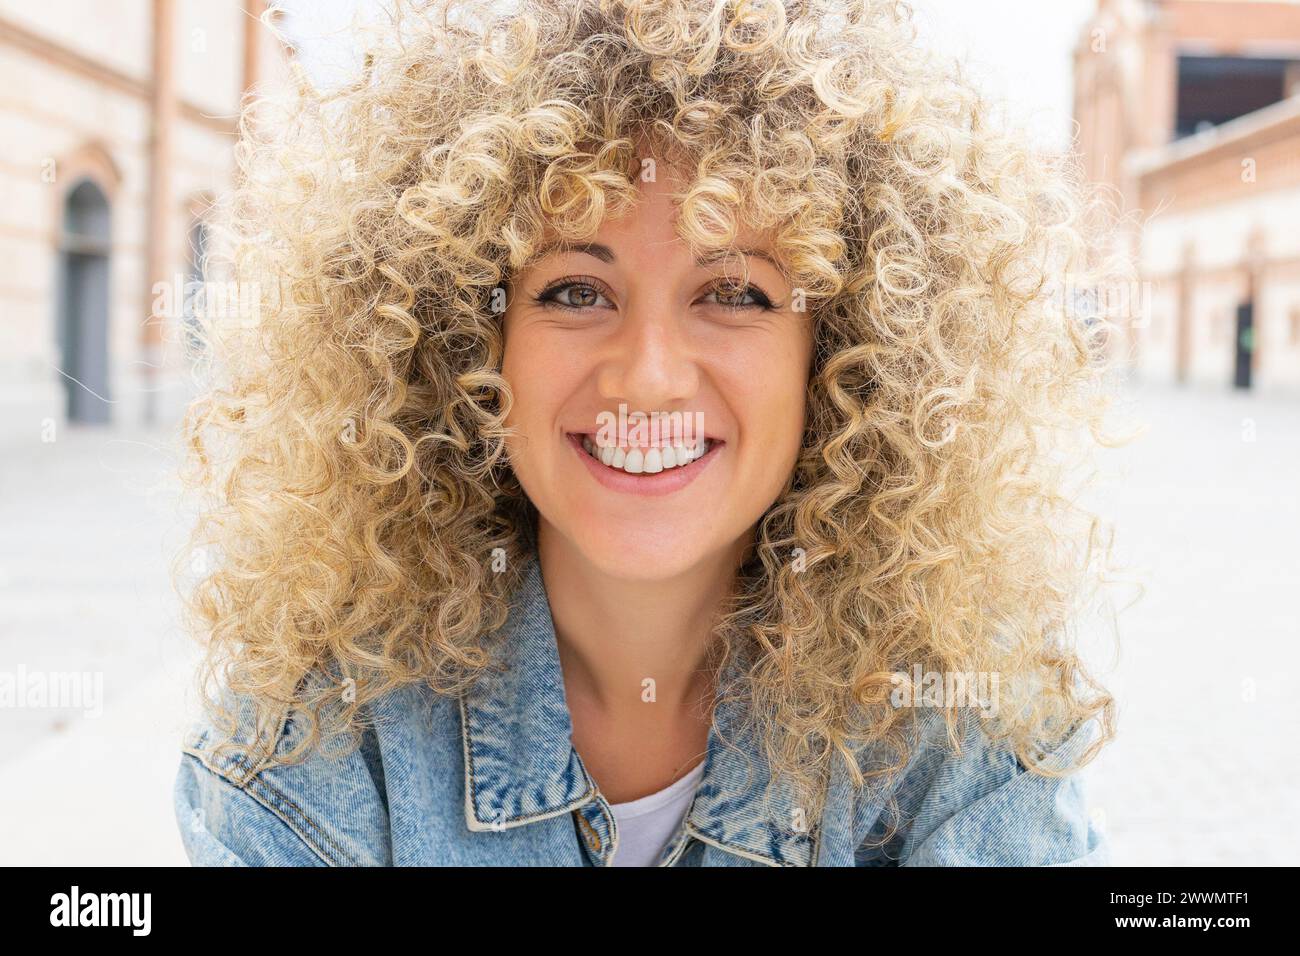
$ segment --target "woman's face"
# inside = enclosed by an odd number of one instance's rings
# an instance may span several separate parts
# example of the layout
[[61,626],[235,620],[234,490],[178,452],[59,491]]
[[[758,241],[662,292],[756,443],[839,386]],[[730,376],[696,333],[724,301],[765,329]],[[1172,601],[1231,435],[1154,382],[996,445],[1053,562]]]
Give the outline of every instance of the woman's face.
[[640,182],[641,199],[626,217],[605,221],[583,250],[553,250],[514,277],[508,290],[503,371],[515,398],[507,423],[517,431],[508,446],[513,469],[541,517],[569,546],[606,574],[625,579],[667,579],[735,550],[784,487],[801,445],[812,337],[807,316],[779,268],[760,254],[772,251],[754,232],[741,233],[735,248],[748,250],[749,286],[741,291],[739,257],[697,263],[675,231],[669,192],[673,172],[661,162],[655,182]]

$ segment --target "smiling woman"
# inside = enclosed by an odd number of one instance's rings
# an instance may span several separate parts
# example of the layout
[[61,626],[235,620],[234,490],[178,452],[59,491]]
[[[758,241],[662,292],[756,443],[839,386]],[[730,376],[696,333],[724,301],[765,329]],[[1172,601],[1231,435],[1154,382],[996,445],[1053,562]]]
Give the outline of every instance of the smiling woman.
[[1103,862],[1106,847],[1090,823],[1075,771],[1111,736],[1112,702],[1075,653],[1075,618],[1099,573],[1098,524],[1064,492],[1072,437],[1096,435],[1105,405],[1091,326],[1072,315],[1059,283],[1092,283],[1083,202],[1065,168],[987,123],[978,95],[916,44],[904,5],[891,2],[524,1],[511,6],[441,0],[407,9],[353,86],[326,96],[304,88],[282,121],[249,124],[244,181],[227,210],[235,272],[264,292],[257,327],[208,329],[224,380],[190,410],[193,480],[215,494],[193,542],[214,555],[190,593],[191,622],[207,643],[208,713],[188,733],[175,793],[183,838],[195,863],[686,865],[1074,864]]

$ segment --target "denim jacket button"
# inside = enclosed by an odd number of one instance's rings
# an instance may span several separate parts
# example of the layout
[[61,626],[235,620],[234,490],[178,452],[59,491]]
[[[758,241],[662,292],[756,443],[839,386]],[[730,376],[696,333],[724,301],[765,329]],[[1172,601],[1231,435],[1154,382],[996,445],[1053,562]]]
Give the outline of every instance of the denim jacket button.
[[602,843],[599,835],[592,825],[581,811],[577,811],[577,817],[584,840],[589,849],[595,854],[599,854],[602,847]]

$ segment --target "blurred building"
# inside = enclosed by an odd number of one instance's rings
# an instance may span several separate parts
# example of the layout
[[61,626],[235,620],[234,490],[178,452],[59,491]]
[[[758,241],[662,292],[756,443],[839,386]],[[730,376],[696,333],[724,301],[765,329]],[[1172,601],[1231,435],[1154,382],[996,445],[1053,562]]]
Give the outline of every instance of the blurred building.
[[1251,0],[1099,0],[1095,13],[1082,32],[1075,53],[1075,110],[1083,161],[1092,180],[1113,187],[1125,210],[1138,212],[1141,220],[1124,234],[1140,270],[1140,291],[1114,339],[1141,378],[1300,392],[1300,78],[1300,4]]
[[[0,315],[0,435],[34,437],[52,422],[129,424],[173,420],[185,402],[189,362],[183,301],[175,287],[198,276],[207,239],[205,216],[212,201],[232,183],[234,141],[241,98],[253,87],[284,81],[288,52],[264,22],[280,15],[257,0],[0,0]],[[158,282],[170,293],[158,296]]]

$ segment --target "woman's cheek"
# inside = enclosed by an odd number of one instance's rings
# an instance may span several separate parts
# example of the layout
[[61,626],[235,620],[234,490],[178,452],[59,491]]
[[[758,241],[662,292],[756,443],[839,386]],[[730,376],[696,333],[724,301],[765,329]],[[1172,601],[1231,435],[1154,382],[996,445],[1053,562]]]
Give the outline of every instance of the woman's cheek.
[[797,344],[792,343],[787,354],[789,360],[769,369],[765,380],[768,386],[762,393],[763,411],[760,423],[764,446],[768,454],[771,466],[770,483],[778,494],[795,463],[803,439],[807,382],[802,361],[802,351]]
[[525,330],[517,333],[508,340],[503,365],[503,375],[511,390],[513,401],[512,416],[525,424],[539,412],[545,395],[546,383],[554,377],[548,368],[550,357],[544,337],[529,333]]

